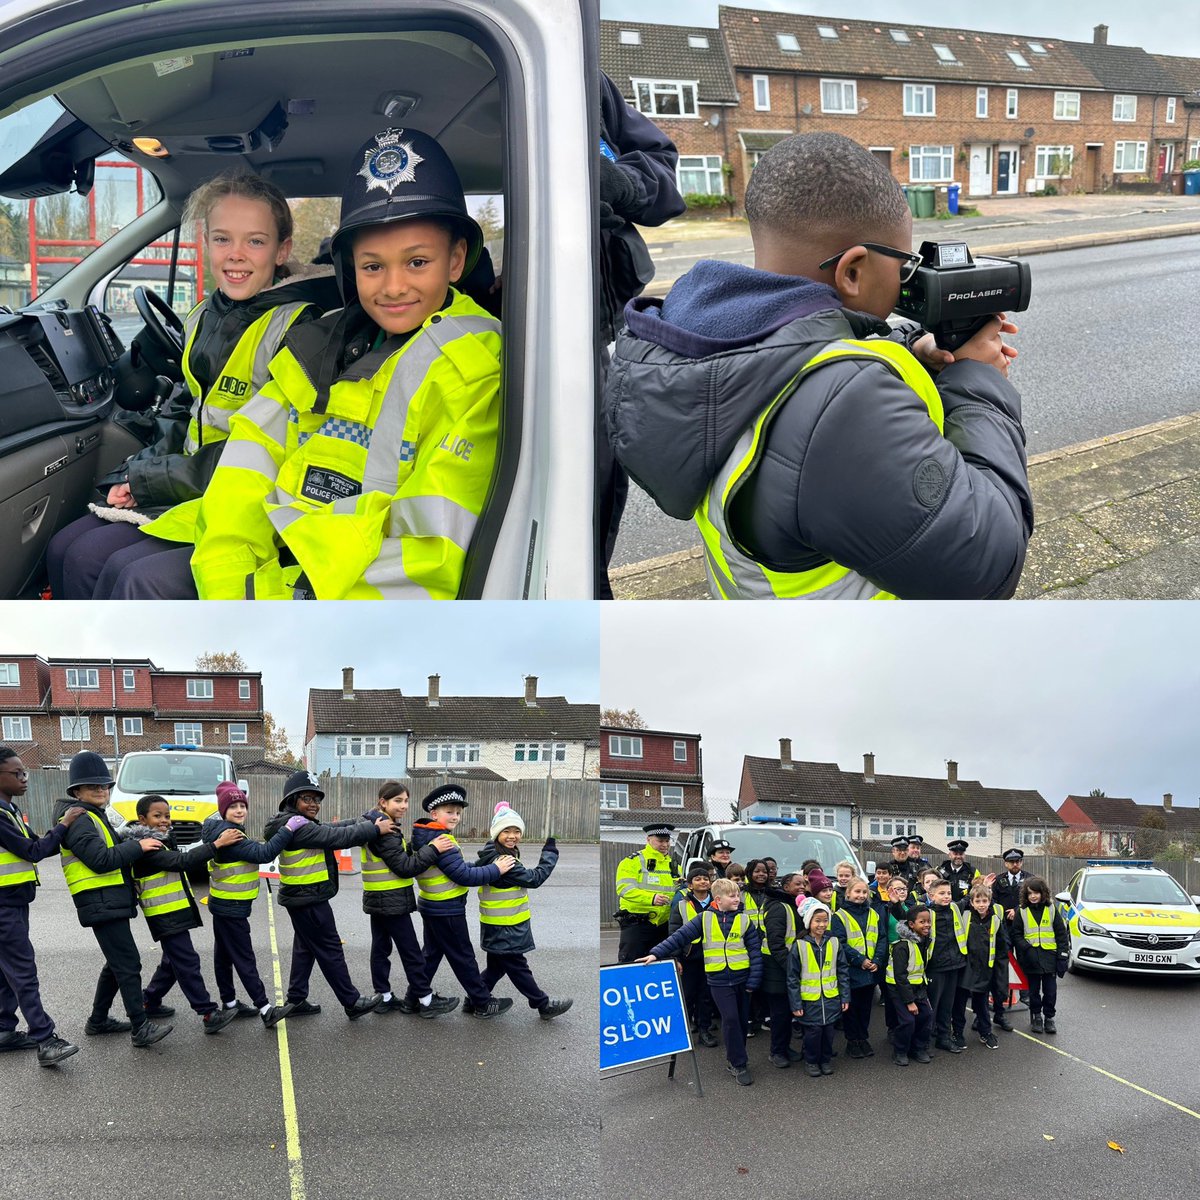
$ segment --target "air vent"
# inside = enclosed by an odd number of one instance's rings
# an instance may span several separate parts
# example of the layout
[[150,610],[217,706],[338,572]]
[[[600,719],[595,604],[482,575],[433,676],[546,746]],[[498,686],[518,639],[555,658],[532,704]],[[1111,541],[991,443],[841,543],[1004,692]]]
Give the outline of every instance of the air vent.
[[26,345],[27,352],[41,371],[56,392],[70,394],[69,386],[61,371],[52,358],[43,347],[35,345]]

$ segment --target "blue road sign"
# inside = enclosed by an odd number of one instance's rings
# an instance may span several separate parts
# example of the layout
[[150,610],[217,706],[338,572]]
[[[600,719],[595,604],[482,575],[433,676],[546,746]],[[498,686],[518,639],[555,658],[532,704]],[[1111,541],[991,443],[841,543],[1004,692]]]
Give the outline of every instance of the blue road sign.
[[632,964],[600,968],[600,1069],[619,1067],[665,1056],[692,1050],[682,994],[673,959],[646,965]]

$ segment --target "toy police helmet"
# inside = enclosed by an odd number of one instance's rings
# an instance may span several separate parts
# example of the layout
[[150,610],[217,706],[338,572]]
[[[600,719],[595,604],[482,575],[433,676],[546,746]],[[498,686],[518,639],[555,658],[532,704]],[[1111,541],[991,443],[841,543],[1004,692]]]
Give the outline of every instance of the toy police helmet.
[[467,240],[467,252],[461,278],[470,273],[478,258],[484,242],[481,227],[468,215],[463,190],[455,168],[440,144],[432,137],[418,130],[390,128],[375,135],[357,151],[342,200],[340,221],[330,243],[335,275],[344,301],[348,304],[357,297],[351,253],[353,230],[414,218],[442,218],[453,223],[457,234]]
[[294,772],[287,778],[284,789],[283,799],[280,805],[280,811],[299,794],[308,792],[315,793],[318,798],[323,800],[325,795],[316,776],[308,770],[299,770]]
[[74,755],[69,765],[69,776],[68,791],[77,786],[99,786],[114,787],[115,783],[110,774],[106,762],[100,754],[89,751],[82,751]]
[[431,812],[438,805],[455,804],[465,808],[468,803],[464,789],[460,785],[448,784],[439,787],[430,792],[421,802],[422,809],[427,813]]

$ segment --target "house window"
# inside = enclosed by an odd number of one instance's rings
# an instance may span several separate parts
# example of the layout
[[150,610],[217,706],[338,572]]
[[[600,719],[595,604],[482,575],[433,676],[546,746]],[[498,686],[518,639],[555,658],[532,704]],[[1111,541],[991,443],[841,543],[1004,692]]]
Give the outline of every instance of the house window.
[[935,85],[905,84],[903,92],[903,112],[905,116],[935,116]]
[[1007,55],[1016,67],[1027,70],[1032,70],[1028,61],[1020,52],[1009,50]]
[[754,106],[756,111],[770,111],[770,94],[769,77],[764,75],[756,75],[752,77],[754,97]]
[[639,31],[623,29],[619,31],[619,44],[626,45],[640,45],[641,41]]
[[193,700],[211,700],[213,696],[213,681],[209,679],[188,679],[186,691],[187,698]]
[[0,663],[0,686],[19,686],[20,682],[19,663]]
[[628,787],[627,783],[601,782],[600,787],[600,807],[604,809],[620,809],[625,810],[629,809]]
[[698,117],[696,96],[698,86],[694,81],[642,80],[634,79],[633,82],[638,111],[648,116],[669,117]]
[[977,88],[976,105],[976,114],[977,118],[986,118],[988,115],[988,88],[984,87]]
[[247,679],[241,679],[238,684],[239,690],[239,700],[248,702],[251,698],[251,681]]
[[945,834],[946,838],[985,839],[988,835],[988,821],[957,819],[950,819],[945,822]]
[[127,691],[135,690],[136,682],[135,671],[131,669],[123,669],[122,675],[123,677],[123,689]]
[[426,765],[466,764],[479,763],[481,755],[481,743],[429,743],[426,748]]
[[721,155],[680,156],[677,171],[680,192],[685,196],[689,194],[720,195],[724,194],[724,181]]
[[837,31],[834,27],[826,25],[818,25],[817,30],[821,38],[831,40],[839,40],[839,35]]
[[139,736],[143,734],[143,719],[140,717],[123,717],[122,730],[123,734],[131,736]]
[[822,113],[857,113],[857,86],[855,81],[827,79],[821,79],[821,97]]
[[801,47],[795,34],[777,33],[776,36],[778,48],[785,53],[800,53]]
[[688,35],[688,44],[689,48],[700,50],[705,50],[709,49],[709,41],[706,35]]
[[174,723],[174,741],[178,744],[202,746],[203,742],[202,724],[198,722]]
[[70,669],[66,669],[66,687],[70,690],[99,690],[98,669]]
[[625,758],[642,758],[642,738],[618,735],[609,735],[609,752],[611,756]]
[[1176,97],[1167,97],[1166,106],[1166,114],[1165,119],[1167,123],[1174,123],[1176,118]]
[[959,61],[953,51],[948,46],[941,44],[933,44],[933,48],[939,60],[944,63],[957,65]]
[[1114,173],[1144,173],[1146,168],[1146,161],[1147,143],[1143,141],[1136,142],[1130,141],[1119,141],[1115,143],[1114,168]]
[[228,727],[228,739],[230,744],[247,744],[248,740],[247,723],[230,723]]
[[1013,831],[1013,842],[1019,846],[1043,846],[1048,832],[1045,828],[1038,828],[1020,828]]
[[906,31],[898,29],[890,29],[889,32],[893,40],[898,43],[910,43],[911,39]]
[[688,758],[686,741],[680,740],[674,741],[673,752],[674,761],[686,763]]
[[682,809],[684,805],[684,789],[680,786],[661,785],[660,789],[661,797],[661,807]]
[[1054,120],[1078,120],[1080,116],[1080,94],[1076,92],[1056,91],[1054,95]]
[[113,716],[106,716],[104,719],[104,732],[106,736],[115,736],[116,730],[116,718]]
[[564,762],[566,755],[566,743],[545,743],[517,743],[514,748],[514,762],[549,762],[553,756],[553,761]]
[[1115,95],[1113,99],[1113,122],[1131,122],[1136,120],[1137,95]]
[[1048,53],[1043,44],[1039,42],[1028,42],[1027,44],[1031,52],[1037,55],[1044,55]]
[[909,147],[910,159],[910,180],[915,181],[933,182],[950,181],[953,177],[953,157],[954,147],[950,145],[914,145]]
[[1018,89],[1011,88],[1007,89],[1006,110],[1006,117],[1009,119],[1016,119],[1018,115]]
[[60,717],[60,741],[90,741],[90,718],[85,716],[73,717]]
[[339,758],[380,757],[390,757],[392,752],[392,740],[390,736],[367,735],[369,736],[345,736],[336,738],[336,752]]
[[1071,175],[1073,163],[1073,146],[1036,146],[1035,174],[1038,178],[1057,177],[1067,177]]
[[2,731],[5,741],[31,741],[31,718],[27,716],[4,716],[2,720]]
[[868,836],[872,838],[891,838],[896,836],[916,834],[917,830],[917,821],[911,818],[887,817],[871,817],[868,821]]
[[813,827],[836,827],[836,814],[834,808],[820,807],[780,805],[779,817],[797,820],[798,824]]

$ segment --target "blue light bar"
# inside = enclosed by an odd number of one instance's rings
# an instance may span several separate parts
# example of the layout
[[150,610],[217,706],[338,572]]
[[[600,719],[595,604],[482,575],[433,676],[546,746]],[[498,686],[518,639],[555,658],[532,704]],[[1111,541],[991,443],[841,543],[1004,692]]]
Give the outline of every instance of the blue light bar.
[[1125,859],[1090,859],[1085,861],[1088,867],[1105,866],[1138,867],[1146,868],[1154,866],[1154,860],[1150,859],[1143,860]]
[[748,819],[755,823],[774,823],[794,826],[799,824],[798,820],[794,818],[773,817],[765,816],[753,816]]
[[168,751],[194,751],[200,748],[191,744],[160,744],[160,749]]

